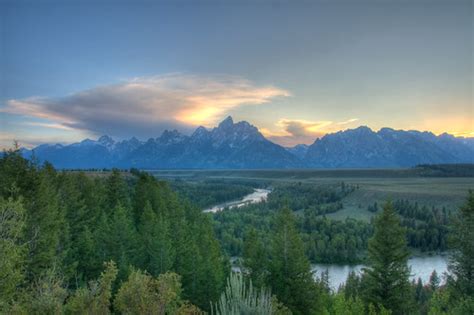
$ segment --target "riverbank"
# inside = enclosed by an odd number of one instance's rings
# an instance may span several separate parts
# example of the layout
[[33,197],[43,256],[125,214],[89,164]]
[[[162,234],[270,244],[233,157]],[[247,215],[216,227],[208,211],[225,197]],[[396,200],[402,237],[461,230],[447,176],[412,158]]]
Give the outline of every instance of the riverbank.
[[271,190],[267,189],[254,189],[254,192],[245,196],[242,198],[237,200],[224,203],[203,210],[203,212],[210,213],[214,213],[222,210],[228,208],[239,208],[249,204],[261,202],[266,200]]
[[[408,259],[408,264],[411,268],[411,273],[410,280],[415,280],[416,282],[419,277],[424,284],[428,283],[431,275],[435,269],[440,277],[447,271],[448,261],[448,256],[443,254],[444,255],[424,256],[414,256]],[[352,265],[346,264],[312,264],[312,269],[315,277],[320,277],[322,272],[327,270],[329,275],[329,284],[332,290],[337,290],[340,286],[344,284],[350,272],[354,271],[357,274],[361,274],[362,270],[367,265],[361,264]]]

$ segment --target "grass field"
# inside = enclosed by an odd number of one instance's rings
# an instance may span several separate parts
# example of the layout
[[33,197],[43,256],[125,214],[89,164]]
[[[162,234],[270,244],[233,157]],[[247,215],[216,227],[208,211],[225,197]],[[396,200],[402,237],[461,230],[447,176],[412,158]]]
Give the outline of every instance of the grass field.
[[469,189],[474,189],[474,177],[422,177],[414,169],[372,169],[368,170],[355,169],[351,170],[214,170],[210,171],[202,170],[175,170],[151,171],[156,176],[163,179],[181,179],[187,181],[220,180],[224,183],[228,181],[253,181],[257,184],[265,183],[270,186],[275,183],[294,182],[300,182],[310,184],[333,184],[343,182],[360,187],[343,200],[344,208],[336,213],[329,214],[328,217],[335,219],[342,219],[349,217],[365,220],[369,220],[373,213],[367,211],[367,206],[376,202],[382,205],[386,200],[406,199],[427,206],[445,207],[449,209],[457,209],[464,201]]

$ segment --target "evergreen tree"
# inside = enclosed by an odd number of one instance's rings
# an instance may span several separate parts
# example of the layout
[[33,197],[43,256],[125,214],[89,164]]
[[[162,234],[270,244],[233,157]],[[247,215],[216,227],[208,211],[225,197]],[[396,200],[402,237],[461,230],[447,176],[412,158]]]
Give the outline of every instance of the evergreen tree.
[[295,219],[290,209],[285,206],[276,216],[272,241],[269,283],[272,290],[279,300],[291,310],[295,314],[316,314],[319,310],[317,288],[316,283],[314,282],[309,261],[305,255],[302,241],[296,229]]
[[55,172],[50,165],[46,165],[41,171],[39,175],[39,182],[33,198],[28,206],[27,212],[26,241],[29,245],[28,258],[28,276],[30,280],[40,276],[42,272],[55,266],[58,267],[61,265],[63,256],[65,250],[61,245],[61,239],[62,233],[66,227],[64,219],[64,214],[60,206],[57,191],[55,184],[56,176]]
[[452,245],[453,253],[449,265],[449,269],[454,278],[454,284],[456,292],[460,295],[474,297],[474,192],[470,191],[465,205],[461,208],[457,219],[452,230]]
[[365,309],[363,301],[359,297],[353,298],[348,298],[343,294],[339,293],[335,295],[333,304],[331,314],[338,315],[361,315],[365,314]]
[[359,276],[357,275],[355,271],[352,271],[349,273],[343,288],[344,294],[346,299],[353,298],[355,298],[360,295],[361,285],[361,280]]
[[441,281],[436,271],[437,270],[433,270],[433,271],[430,276],[429,281],[429,286],[432,292],[436,291],[439,287]]
[[0,196],[0,313],[6,313],[6,310],[17,297],[20,285],[24,279],[25,249],[25,245],[22,241],[25,227],[25,211],[20,199],[15,201],[11,198],[5,200]]
[[112,217],[108,225],[108,234],[104,235],[106,248],[105,249],[107,260],[117,261],[119,271],[118,278],[121,280],[125,279],[130,266],[133,265],[136,259],[137,247],[137,233],[134,226],[129,212],[119,203],[114,210]]
[[409,277],[410,271],[407,265],[409,254],[406,243],[405,231],[400,225],[400,220],[389,201],[384,206],[381,214],[377,216],[374,222],[374,235],[369,241],[368,253],[369,261],[369,268],[364,269],[365,295],[366,301],[376,307],[382,306],[386,309],[391,311],[395,314],[407,314],[411,306]]
[[107,178],[106,183],[106,192],[105,205],[104,203],[105,208],[109,210],[108,212],[110,215],[113,211],[119,204],[123,207],[128,211],[130,209],[131,203],[130,205],[129,190],[127,184],[120,173],[120,170],[114,169],[111,175]]
[[16,198],[21,195],[26,199],[30,199],[34,193],[37,185],[36,168],[34,164],[22,157],[19,147],[15,144],[14,148],[3,152],[0,156],[0,195],[6,199],[10,197]]
[[268,275],[268,254],[264,246],[262,241],[259,237],[256,230],[252,228],[247,234],[244,241],[243,256],[243,265],[245,269],[249,274],[253,284],[256,288],[260,288],[264,286],[266,279]]
[[164,185],[160,185],[153,176],[143,172],[138,174],[138,179],[134,187],[134,197],[133,202],[134,210],[134,216],[135,222],[139,223],[143,212],[147,204],[149,204],[155,213],[165,215],[167,214],[166,203],[166,196],[163,195],[167,189]]
[[[188,264],[184,272],[187,276],[187,281],[193,293],[190,299],[196,305],[205,310],[209,310],[209,302],[217,300],[224,286],[225,279],[227,275],[223,268],[225,266],[219,244],[216,239],[212,228],[212,224],[209,217],[205,215],[198,208],[189,208],[185,211],[191,215],[189,224],[188,237],[188,242],[185,244],[193,244],[187,260]],[[184,274],[183,276],[183,284],[184,282]]]
[[84,257],[89,255],[82,246],[81,238],[84,237],[83,232],[87,227],[90,219],[87,215],[87,210],[86,205],[78,186],[77,176],[71,175],[66,175],[64,172],[59,178],[59,195],[60,205],[65,214],[66,224],[68,228],[67,233],[62,234],[62,238],[68,249],[65,255],[65,259],[63,263],[63,272],[70,282],[83,280],[83,276],[79,270],[83,270],[83,266],[78,266]]
[[169,226],[167,219],[161,213],[158,217],[154,212],[149,202],[147,202],[140,221],[139,231],[141,243],[141,267],[152,275],[157,276],[171,269],[174,261],[174,251],[172,244]]

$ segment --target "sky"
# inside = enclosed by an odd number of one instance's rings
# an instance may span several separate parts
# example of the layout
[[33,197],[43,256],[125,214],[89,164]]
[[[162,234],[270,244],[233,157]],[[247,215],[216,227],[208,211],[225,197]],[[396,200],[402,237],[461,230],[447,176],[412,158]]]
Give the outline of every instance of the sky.
[[272,141],[287,146],[303,143],[309,144],[325,134],[364,125],[376,130],[383,128],[428,130],[438,134],[446,132],[459,136],[474,136],[473,73],[473,4],[472,0],[274,1],[212,1],[100,1],[0,0],[0,147],[10,147],[14,139],[27,148],[43,143],[69,143],[106,134],[118,139],[158,137],[164,129],[177,129],[189,135],[199,124],[211,129],[230,114],[236,121],[247,120]]

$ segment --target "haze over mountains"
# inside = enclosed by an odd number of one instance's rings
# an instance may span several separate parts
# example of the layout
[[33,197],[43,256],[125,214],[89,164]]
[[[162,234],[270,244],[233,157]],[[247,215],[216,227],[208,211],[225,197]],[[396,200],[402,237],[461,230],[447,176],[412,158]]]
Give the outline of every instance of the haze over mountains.
[[437,136],[430,132],[404,131],[384,128],[376,132],[365,126],[326,135],[309,146],[301,144],[291,148],[285,148],[268,140],[252,125],[244,121],[234,123],[230,116],[211,130],[201,127],[197,128],[192,135],[186,136],[175,130],[164,132],[160,137],[142,141],[135,138],[118,142],[107,136],[102,136],[96,141],[88,139],[69,145],[51,144],[43,144],[31,150],[22,149],[24,156],[31,157],[33,152],[38,161],[48,161],[58,168],[78,169],[99,168],[110,168],[181,169],[197,168],[210,169],[267,169],[290,168],[364,168],[409,167],[421,164],[474,163],[474,138],[457,138],[448,134]]

